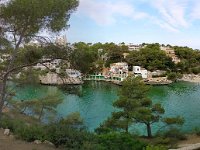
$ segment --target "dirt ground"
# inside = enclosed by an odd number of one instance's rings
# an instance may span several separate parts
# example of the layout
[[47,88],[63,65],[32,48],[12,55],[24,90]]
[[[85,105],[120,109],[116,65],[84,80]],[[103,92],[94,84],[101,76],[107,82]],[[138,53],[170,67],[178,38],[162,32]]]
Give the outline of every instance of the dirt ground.
[[180,141],[178,144],[180,147],[187,145],[200,143],[200,136],[198,136],[193,134],[191,135],[187,135],[187,140]]
[[0,150],[59,150],[57,149],[52,146],[44,144],[37,144],[39,145],[32,143],[28,143],[20,140],[16,140],[13,136],[6,136],[3,134],[3,130],[0,130]]

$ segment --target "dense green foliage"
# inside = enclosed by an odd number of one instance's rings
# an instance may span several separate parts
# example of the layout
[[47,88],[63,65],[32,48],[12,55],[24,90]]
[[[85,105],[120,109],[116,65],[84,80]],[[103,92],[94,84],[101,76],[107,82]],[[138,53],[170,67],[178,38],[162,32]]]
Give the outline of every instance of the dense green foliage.
[[146,145],[145,143],[141,142],[138,140],[133,136],[129,134],[123,133],[109,133],[107,134],[102,134],[98,136],[98,142],[103,146],[105,150],[123,150],[121,149],[126,150],[142,150]]
[[173,68],[175,64],[173,63],[171,58],[167,56],[166,56],[165,52],[160,50],[159,44],[150,44],[143,48],[139,51],[132,51],[128,57],[127,57],[126,61],[131,65],[138,65],[143,67],[147,69],[152,71],[157,69],[164,70],[172,69]]
[[181,73],[177,72],[169,72],[167,75],[167,79],[172,81],[176,81],[178,79],[182,78],[183,75]]
[[[67,22],[69,20],[70,14],[78,5],[78,2],[75,0],[32,0],[31,2],[24,0],[12,0],[7,3],[9,4],[1,5],[1,18],[4,24],[1,25],[7,24],[5,25],[7,25],[14,30],[18,30],[17,35],[21,35],[22,32],[25,36],[32,36],[36,33],[37,33],[42,29],[49,29],[53,31],[59,31],[65,28],[66,28]],[[25,29],[27,30],[22,30]]]
[[162,146],[147,146],[145,150],[166,150],[168,149]]
[[122,45],[120,46],[113,43],[104,43],[106,44],[98,43],[93,44],[89,43],[87,44],[83,42],[79,42],[74,44],[73,45],[75,49],[72,53],[71,58],[71,62],[73,67],[85,74],[92,73],[101,72],[103,67],[110,67],[108,66],[112,63],[119,62],[124,60],[123,53],[128,51],[128,47],[124,45]]
[[75,49],[72,53],[71,58],[71,65],[78,70],[79,70],[83,73],[85,74],[94,72],[96,67],[94,62],[97,60],[97,56],[98,52],[97,51],[99,50],[91,48],[90,45],[88,45],[82,42],[78,43],[75,43],[74,45]]
[[28,124],[23,121],[19,121],[19,119],[11,119],[4,116],[0,122],[0,126],[4,128],[8,128],[19,138],[25,140],[29,142],[33,142],[35,140],[39,140],[43,141],[47,140],[51,142],[57,147],[64,147],[68,149],[75,150],[81,150],[79,149],[86,150],[91,150],[95,149],[100,150],[120,150],[122,149],[127,150],[131,149],[136,150],[142,150],[146,145],[145,143],[141,142],[136,138],[133,136],[129,134],[111,133],[107,134],[95,135],[97,134],[87,132],[84,128],[80,128],[77,126],[71,126],[73,123],[73,125],[77,125],[78,124],[82,126],[83,122],[77,121],[77,114],[75,118],[73,113],[72,116],[70,115],[65,119],[58,122],[51,123],[47,125],[37,124]]
[[197,126],[194,130],[195,134],[199,136],[200,136],[200,128],[198,127]]
[[200,73],[200,51],[191,49],[192,48],[184,47],[180,47],[176,46],[174,47],[176,55],[181,59],[181,62],[177,64],[177,69],[183,73],[192,73],[196,74]]

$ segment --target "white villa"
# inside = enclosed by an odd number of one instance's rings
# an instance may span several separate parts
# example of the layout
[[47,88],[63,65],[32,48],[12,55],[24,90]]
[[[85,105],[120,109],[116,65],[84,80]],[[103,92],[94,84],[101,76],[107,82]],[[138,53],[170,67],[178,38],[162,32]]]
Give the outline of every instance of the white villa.
[[67,42],[67,40],[66,36],[60,36],[62,37],[57,37],[55,41],[55,44],[62,46],[66,46]]
[[7,60],[11,57],[9,54],[3,53],[5,54],[0,54],[0,63],[1,63]]
[[111,78],[114,79],[122,81],[126,78],[128,77],[128,64],[124,62],[117,62],[119,63],[114,63],[110,65],[110,68],[109,73]]
[[140,47],[141,48],[143,47],[141,45],[137,45],[132,43],[130,43],[126,46],[128,46],[128,50],[131,51],[139,51]]
[[165,46],[162,46],[159,48],[165,52],[167,56],[171,57],[173,62],[176,64],[180,62],[181,60],[177,57],[173,48]]
[[139,66],[133,66],[133,74],[136,76],[140,76],[144,79],[147,79],[148,77],[148,71],[146,69],[142,68]]

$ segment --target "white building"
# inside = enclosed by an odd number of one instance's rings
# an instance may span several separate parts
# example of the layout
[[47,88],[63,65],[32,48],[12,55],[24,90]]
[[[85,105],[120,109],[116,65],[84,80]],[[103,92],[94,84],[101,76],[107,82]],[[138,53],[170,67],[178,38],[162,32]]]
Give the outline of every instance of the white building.
[[26,45],[31,46],[39,47],[43,45],[39,42],[40,41],[35,40],[31,41]]
[[114,63],[110,65],[110,72],[115,74],[119,74],[128,73],[128,64],[124,62],[117,62],[119,63]]
[[110,74],[111,79],[113,79],[117,80],[122,81],[128,77],[128,64],[124,62],[117,62],[119,63],[114,63],[110,65],[109,76]]
[[128,50],[131,51],[138,51],[143,47],[140,45],[138,45],[131,43],[126,46],[128,46]]
[[144,79],[148,78],[148,71],[146,69],[142,68],[139,66],[133,66],[133,74],[136,76],[140,76]]
[[60,37],[57,37],[55,41],[56,44],[62,46],[66,46],[67,42],[67,38],[64,36]]
[[12,57],[8,54],[4,53],[2,54],[0,54],[0,63],[1,63],[10,59]]

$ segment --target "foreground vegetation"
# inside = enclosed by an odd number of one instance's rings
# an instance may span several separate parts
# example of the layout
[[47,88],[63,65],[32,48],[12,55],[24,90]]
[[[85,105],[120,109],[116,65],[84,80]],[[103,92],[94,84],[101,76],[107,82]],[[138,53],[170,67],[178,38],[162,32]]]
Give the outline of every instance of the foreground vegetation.
[[83,126],[82,122],[79,122],[79,117],[80,116],[72,114],[74,115],[69,116],[65,119],[63,119],[55,123],[50,123],[47,125],[38,123],[32,124],[34,123],[28,124],[27,122],[21,121],[18,119],[12,119],[5,116],[2,119],[0,125],[4,128],[9,128],[16,136],[16,137],[29,142],[32,142],[36,140],[44,141],[47,140],[51,142],[57,147],[71,149],[86,149],[84,150],[92,149],[90,150],[97,149],[101,150],[114,149],[128,149],[139,150],[146,146],[146,143],[142,142],[141,142],[135,137],[130,134],[120,133],[110,133],[101,135],[97,135],[93,133],[88,132]]
[[9,128],[15,136],[17,138],[29,142],[33,142],[36,140],[40,140],[42,143],[46,140],[54,144],[58,148],[64,148],[76,150],[81,149],[90,150],[88,149],[94,150],[92,149],[107,150],[111,149],[114,150],[119,150],[123,149],[127,150],[131,149],[136,150],[154,149],[155,148],[159,150],[164,150],[172,147],[176,147],[176,143],[180,140],[184,140],[186,138],[179,130],[175,129],[171,129],[161,133],[161,132],[150,139],[136,135],[135,134],[116,131],[100,133],[88,132],[84,125],[83,121],[80,117],[78,113],[71,114],[65,118],[55,122],[50,122],[46,124],[41,123],[31,117],[23,116],[15,118],[17,116],[15,111],[14,119],[11,115],[4,114],[1,120],[0,125],[3,128]]

